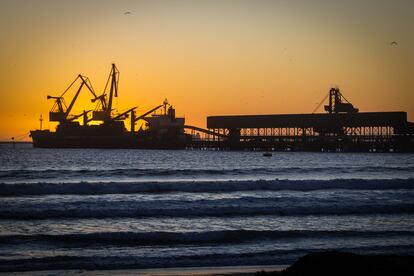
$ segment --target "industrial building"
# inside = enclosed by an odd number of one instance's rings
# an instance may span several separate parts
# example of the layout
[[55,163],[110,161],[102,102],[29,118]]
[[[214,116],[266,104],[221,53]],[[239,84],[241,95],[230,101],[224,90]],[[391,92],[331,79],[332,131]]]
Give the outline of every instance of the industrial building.
[[222,142],[222,146],[226,148],[243,149],[259,149],[292,151],[296,150],[307,151],[401,151],[413,151],[414,137],[414,123],[407,121],[407,112],[361,112],[345,99],[338,88],[333,88],[328,92],[329,102],[325,107],[327,113],[297,114],[255,115],[213,116],[207,117],[207,128],[212,132],[220,134],[216,139]]

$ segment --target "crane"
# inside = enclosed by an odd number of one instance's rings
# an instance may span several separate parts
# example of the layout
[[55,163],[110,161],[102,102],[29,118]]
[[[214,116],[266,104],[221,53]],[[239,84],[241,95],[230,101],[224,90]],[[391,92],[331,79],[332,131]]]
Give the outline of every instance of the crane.
[[324,110],[328,112],[329,114],[336,113],[357,113],[359,110],[352,105],[342,94],[339,89],[340,88],[331,88],[329,92],[329,104],[324,106]]
[[68,121],[73,121],[83,116],[83,124],[84,126],[88,124],[87,123],[91,120],[90,119],[89,120],[87,114],[93,110],[89,110],[85,111],[85,109],[82,113],[75,115],[69,118]]
[[[114,116],[112,114],[113,98],[118,96],[118,91],[119,75],[120,73],[115,64],[112,64],[111,70],[105,85],[104,92],[100,96],[96,96],[91,102],[99,101],[97,106],[95,110],[93,111],[92,120],[102,121],[107,122],[112,122],[118,120],[123,120],[128,117],[129,111],[132,114],[137,107],[133,107],[122,113],[118,115]],[[107,100],[108,91],[109,87],[109,95]]]
[[128,118],[128,114],[129,112],[133,112],[137,107],[132,107],[134,108],[131,108],[128,110],[114,117],[113,119],[116,120]]
[[47,98],[48,99],[53,99],[56,101],[55,102],[50,112],[49,113],[49,121],[56,121],[61,122],[65,120],[64,118],[65,116],[65,110],[67,109],[64,98],[61,96],[52,96],[48,95]]
[[[114,63],[112,67],[109,75],[102,95],[95,97],[91,102],[99,101],[98,105],[95,111],[93,111],[93,117],[92,115],[93,120],[104,121],[109,121],[113,119],[111,116],[113,100],[113,97],[118,97],[118,93],[119,71]],[[110,87],[109,96],[108,100],[106,99],[108,86],[110,83]]]
[[162,104],[152,109],[137,117],[134,110],[131,110],[131,132],[134,132],[135,130],[135,123],[139,120],[150,114],[155,111],[164,106],[166,104]]
[[329,104],[324,106],[324,110],[328,112],[329,114],[336,113],[357,113],[359,110],[352,105],[343,95],[340,91],[340,89],[336,87],[337,88],[331,88],[329,92],[327,93],[323,99],[316,107],[313,111],[312,114],[314,114],[322,105],[329,97]]
[[[69,115],[81,91],[84,86],[87,87],[94,97],[96,98],[96,95],[88,78],[79,74],[75,79],[68,87],[60,96],[52,96],[48,95],[46,99],[54,99],[55,101],[54,105],[49,113],[49,121],[56,121],[62,123],[72,121],[72,119],[69,119]],[[70,103],[68,107],[67,107],[63,96],[67,93],[66,92],[79,80],[81,80],[81,83]]]

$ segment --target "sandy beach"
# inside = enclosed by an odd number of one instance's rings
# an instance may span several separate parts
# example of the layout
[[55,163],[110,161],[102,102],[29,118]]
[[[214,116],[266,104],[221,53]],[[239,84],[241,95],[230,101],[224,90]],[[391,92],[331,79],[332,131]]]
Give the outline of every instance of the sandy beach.
[[255,275],[256,272],[263,271],[269,272],[272,271],[280,271],[288,267],[284,265],[274,265],[272,266],[237,266],[215,267],[185,267],[154,269],[137,269],[115,270],[94,270],[90,271],[86,270],[62,270],[40,271],[7,273],[7,275],[45,276],[50,275],[83,275],[98,276],[121,275],[127,276],[131,275],[152,276],[216,276],[220,275],[233,276],[246,276]]

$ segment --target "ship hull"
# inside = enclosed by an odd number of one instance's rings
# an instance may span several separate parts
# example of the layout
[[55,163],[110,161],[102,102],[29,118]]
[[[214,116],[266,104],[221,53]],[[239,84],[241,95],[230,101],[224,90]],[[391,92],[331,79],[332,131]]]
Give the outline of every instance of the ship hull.
[[39,148],[97,148],[120,149],[185,149],[187,143],[183,137],[172,137],[161,139],[155,139],[152,137],[143,135],[128,133],[121,135],[107,135],[93,136],[71,135],[60,135],[54,132],[35,130],[37,131],[31,131],[31,135],[33,142],[33,146]]

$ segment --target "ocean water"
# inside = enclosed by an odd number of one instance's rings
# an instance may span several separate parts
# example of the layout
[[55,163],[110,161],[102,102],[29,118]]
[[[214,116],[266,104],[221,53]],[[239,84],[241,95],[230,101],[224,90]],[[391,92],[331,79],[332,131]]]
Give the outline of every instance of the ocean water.
[[264,157],[261,152],[117,150],[71,149],[36,149],[28,145],[0,144],[0,271],[50,270],[63,269],[113,269],[243,265],[275,265],[290,264],[306,253],[324,250],[337,250],[370,254],[395,254],[414,255],[414,154],[318,153],[274,153],[272,157]]

